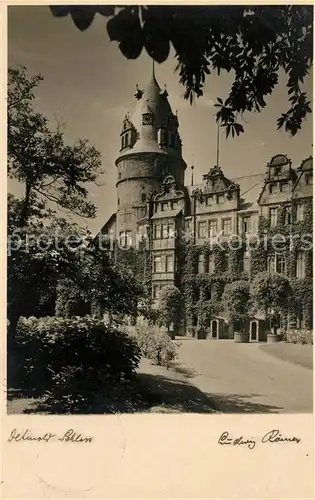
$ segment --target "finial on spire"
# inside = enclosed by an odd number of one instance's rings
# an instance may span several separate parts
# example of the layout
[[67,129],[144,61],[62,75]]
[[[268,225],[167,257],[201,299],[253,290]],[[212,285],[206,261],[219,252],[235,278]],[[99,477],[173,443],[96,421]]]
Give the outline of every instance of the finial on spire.
[[193,175],[194,167],[192,164],[191,169],[191,183],[192,187],[194,184],[194,179]]

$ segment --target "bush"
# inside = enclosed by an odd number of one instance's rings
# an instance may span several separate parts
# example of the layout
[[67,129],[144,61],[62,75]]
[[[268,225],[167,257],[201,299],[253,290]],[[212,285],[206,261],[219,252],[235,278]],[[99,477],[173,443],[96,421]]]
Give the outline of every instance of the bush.
[[136,325],[130,326],[132,325],[126,326],[126,330],[137,343],[143,356],[148,358],[155,364],[169,367],[170,363],[177,358],[177,354],[180,343],[171,339],[165,328],[154,325],[142,318],[138,318]]
[[18,336],[23,358],[23,380],[27,388],[35,388],[46,395],[46,399],[49,404],[55,403],[60,406],[60,410],[66,410],[71,411],[89,402],[93,394],[106,384],[115,384],[127,381],[131,378],[138,366],[140,358],[140,350],[136,342],[126,333],[105,324],[99,320],[89,317],[70,319],[55,317],[21,319],[18,325]]
[[297,329],[293,330],[287,330],[285,340],[288,342],[298,344],[313,344],[313,331],[311,330],[302,329],[300,330]]

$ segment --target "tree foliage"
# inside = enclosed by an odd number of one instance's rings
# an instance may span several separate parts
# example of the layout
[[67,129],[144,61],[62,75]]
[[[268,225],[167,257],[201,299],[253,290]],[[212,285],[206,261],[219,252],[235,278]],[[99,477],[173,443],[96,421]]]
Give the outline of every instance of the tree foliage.
[[34,204],[41,204],[43,209],[45,203],[49,202],[63,209],[84,217],[95,217],[95,205],[88,200],[88,192],[85,185],[96,180],[101,171],[101,160],[100,153],[85,139],[80,139],[72,146],[65,144],[64,134],[58,124],[55,130],[51,129],[47,117],[35,110],[34,103],[36,88],[43,79],[41,75],[29,76],[25,67],[15,69],[9,68],[8,79],[8,176],[14,178],[24,185],[24,195],[19,208],[18,226],[22,227],[28,223]]
[[179,324],[183,314],[184,308],[184,304],[183,297],[181,291],[177,287],[173,285],[169,285],[162,288],[159,299],[158,309],[163,319],[164,325],[169,326],[172,322],[174,326]]
[[240,324],[243,331],[245,322],[248,318],[249,311],[250,297],[250,286],[248,281],[238,280],[240,281],[235,281],[226,285],[223,295],[222,301],[229,318],[231,320]]
[[251,290],[253,301],[257,309],[261,309],[268,315],[272,314],[272,309],[274,314],[287,311],[289,300],[292,294],[292,287],[288,278],[277,273],[269,274],[267,272],[263,272],[256,275],[251,285]]
[[144,290],[130,270],[114,263],[109,254],[104,247],[100,248],[98,239],[90,241],[88,245],[84,250],[80,252],[80,257],[76,262],[75,272],[68,274],[59,284],[57,302],[57,314],[66,317],[86,314],[86,308],[92,309],[97,315],[108,313],[111,317],[128,315],[136,318],[138,311],[138,306],[140,299],[144,294]]
[[122,54],[129,59],[137,59],[144,47],[151,58],[160,63],[168,58],[171,45],[175,51],[180,81],[185,88],[184,97],[192,102],[195,97],[202,97],[206,78],[213,73],[220,75],[222,71],[233,72],[234,80],[227,98],[219,97],[216,104],[217,110],[217,121],[226,129],[226,135],[238,135],[244,131],[243,125],[238,122],[244,112],[260,112],[266,105],[266,97],[272,93],[279,79],[280,72],[285,74],[288,93],[289,107],[278,119],[277,126],[294,135],[298,132],[307,114],[311,112],[310,101],[301,86],[312,65],[313,51],[313,7],[308,5],[202,6],[135,6],[90,6],[58,6],[50,7],[56,18],[70,14],[77,28],[83,31],[89,27],[97,13],[109,18],[107,25],[107,31],[111,41],[117,41]]

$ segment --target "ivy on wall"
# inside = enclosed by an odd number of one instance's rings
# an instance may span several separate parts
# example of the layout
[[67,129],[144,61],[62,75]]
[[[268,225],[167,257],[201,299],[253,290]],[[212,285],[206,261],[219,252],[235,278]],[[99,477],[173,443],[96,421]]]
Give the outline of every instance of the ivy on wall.
[[[175,284],[183,293],[185,305],[185,316],[187,325],[192,325],[198,317],[198,325],[206,328],[211,317],[222,313],[222,298],[226,285],[240,280],[252,282],[256,275],[267,270],[268,256],[274,253],[272,238],[279,234],[283,239],[283,249],[278,245],[286,259],[286,273],[291,282],[293,294],[288,313],[290,324],[296,324],[297,318],[303,316],[306,328],[312,328],[313,316],[312,304],[313,298],[312,288],[313,260],[312,248],[305,253],[305,279],[296,279],[296,268],[297,256],[305,241],[303,237],[308,234],[312,236],[312,201],[304,203],[304,220],[290,224],[286,224],[285,206],[280,206],[278,210],[277,223],[275,227],[270,227],[270,220],[260,215],[258,226],[258,238],[240,241],[238,236],[235,242],[231,241],[227,244],[211,245],[207,242],[199,246],[189,241],[181,242],[176,251],[178,264],[175,276]],[[132,249],[121,251],[119,258],[132,269],[140,281],[146,285],[148,297],[151,297],[152,243],[151,227],[149,227],[149,244],[142,249],[136,250]],[[244,252],[249,249],[250,256],[250,271],[243,271]],[[209,258],[212,263],[214,273],[209,273]],[[202,254],[204,260],[198,260]]]

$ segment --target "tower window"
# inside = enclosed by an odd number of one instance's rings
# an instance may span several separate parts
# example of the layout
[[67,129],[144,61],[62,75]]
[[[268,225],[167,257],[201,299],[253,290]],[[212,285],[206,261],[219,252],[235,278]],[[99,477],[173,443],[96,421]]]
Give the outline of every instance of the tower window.
[[147,194],[143,193],[141,195],[141,201],[144,202],[146,201],[146,195]]
[[170,136],[170,147],[173,148],[175,147],[175,138],[173,133],[171,133]]
[[280,184],[280,191],[283,192],[288,192],[289,185],[288,182],[283,182],[281,183]]
[[311,185],[313,185],[313,174],[309,174],[311,175],[306,176],[306,184]]
[[142,124],[145,125],[153,125],[153,115],[150,113],[144,113],[142,116]]
[[269,190],[270,194],[273,194],[277,192],[277,184],[270,184],[269,186]]
[[120,180],[122,176],[121,172],[120,171],[118,177],[119,179]]

